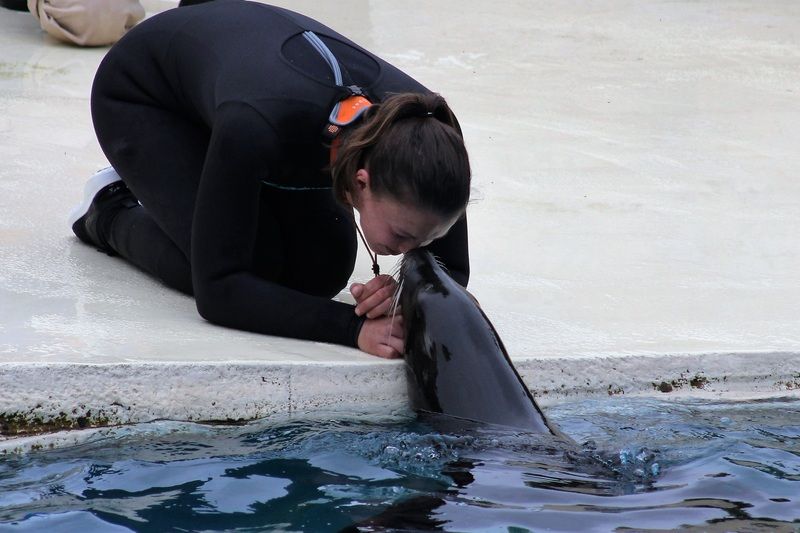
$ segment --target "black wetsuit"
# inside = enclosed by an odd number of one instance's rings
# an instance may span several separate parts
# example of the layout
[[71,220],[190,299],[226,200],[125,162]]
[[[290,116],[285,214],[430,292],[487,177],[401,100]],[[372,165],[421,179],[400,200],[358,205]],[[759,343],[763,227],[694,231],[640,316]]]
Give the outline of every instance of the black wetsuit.
[[[351,213],[333,200],[329,173],[324,170],[330,155],[320,136],[332,107],[344,94],[334,83],[330,67],[302,36],[304,30],[314,31],[335,54],[345,73],[345,84],[359,84],[375,102],[394,92],[429,92],[426,88],[402,72],[323,25],[307,17],[280,8],[239,0],[223,0],[164,12],[135,26],[110,50],[98,69],[92,92],[92,116],[99,141],[107,158],[143,205],[119,212],[104,235],[116,252],[175,288],[195,296],[200,314],[214,323],[244,330],[355,346],[362,319],[355,315],[354,306],[330,300],[347,284],[355,263],[357,242]],[[429,245],[457,281],[466,286],[469,268],[465,219],[460,220],[446,236]]]

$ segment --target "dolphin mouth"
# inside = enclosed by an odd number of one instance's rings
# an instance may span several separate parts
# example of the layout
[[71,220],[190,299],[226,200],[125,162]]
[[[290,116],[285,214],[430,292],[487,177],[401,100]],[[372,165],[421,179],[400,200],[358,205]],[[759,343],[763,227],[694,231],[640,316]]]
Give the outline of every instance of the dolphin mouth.
[[433,266],[438,264],[431,253],[422,249],[415,249],[403,254],[400,266],[400,278],[404,280],[411,278],[413,279],[422,278],[423,273],[427,273],[429,277],[436,277],[433,273]]
[[424,294],[431,292],[446,292],[442,282],[443,278],[450,278],[440,269],[439,264],[431,253],[425,249],[417,248],[403,254],[398,273],[398,286],[395,298],[400,307],[404,320],[409,320],[423,312],[425,305],[421,300],[425,300]]

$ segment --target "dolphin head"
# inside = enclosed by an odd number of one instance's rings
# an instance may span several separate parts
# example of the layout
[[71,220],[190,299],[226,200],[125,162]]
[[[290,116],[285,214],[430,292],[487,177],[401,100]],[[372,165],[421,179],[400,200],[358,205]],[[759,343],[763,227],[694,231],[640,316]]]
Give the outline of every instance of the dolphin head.
[[409,380],[409,396],[412,408],[477,421],[511,426],[539,432],[553,432],[512,363],[494,327],[471,295],[448,275],[428,251],[418,249],[405,254],[400,269],[400,293],[398,298],[406,331],[405,354]]

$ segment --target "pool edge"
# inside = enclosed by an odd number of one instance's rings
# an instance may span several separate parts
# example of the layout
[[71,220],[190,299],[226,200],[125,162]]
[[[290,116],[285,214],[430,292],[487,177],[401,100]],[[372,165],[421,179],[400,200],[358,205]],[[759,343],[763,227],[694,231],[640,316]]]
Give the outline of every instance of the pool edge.
[[[262,363],[260,362],[135,362],[100,364],[90,363],[0,363],[0,454],[72,442],[74,438],[52,437],[67,430],[83,430],[158,420],[239,423],[262,418],[296,416],[320,410],[359,414],[394,414],[407,408],[405,373],[403,362]],[[661,398],[690,396],[733,399],[800,395],[800,352],[717,352],[672,354],[594,354],[569,357],[531,357],[513,358],[520,374],[543,406],[593,397],[629,395],[648,395]]]

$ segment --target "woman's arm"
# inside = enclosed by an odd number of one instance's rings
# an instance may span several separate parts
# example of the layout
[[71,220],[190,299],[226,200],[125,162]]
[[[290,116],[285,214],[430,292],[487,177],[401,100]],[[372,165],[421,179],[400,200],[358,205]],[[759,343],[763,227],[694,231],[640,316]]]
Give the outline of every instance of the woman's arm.
[[225,103],[218,109],[196,201],[192,232],[191,259],[193,286],[199,313],[209,321],[233,328],[267,334],[357,346],[358,334],[364,319],[355,315],[353,306],[306,294],[262,279],[253,274],[253,259],[258,225],[260,180],[266,178],[274,158],[279,157],[277,134],[254,109],[244,103]]

